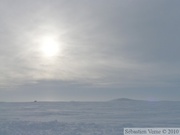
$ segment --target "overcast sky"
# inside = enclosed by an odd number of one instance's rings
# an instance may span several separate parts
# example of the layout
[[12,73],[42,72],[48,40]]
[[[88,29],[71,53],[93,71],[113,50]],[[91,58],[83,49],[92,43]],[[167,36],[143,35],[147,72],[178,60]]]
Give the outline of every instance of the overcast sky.
[[155,100],[179,100],[180,96],[180,25],[180,0],[0,0],[0,97],[0,101],[31,101],[35,100],[42,101],[69,101],[86,100],[90,101],[97,100],[107,100],[124,97],[136,99]]

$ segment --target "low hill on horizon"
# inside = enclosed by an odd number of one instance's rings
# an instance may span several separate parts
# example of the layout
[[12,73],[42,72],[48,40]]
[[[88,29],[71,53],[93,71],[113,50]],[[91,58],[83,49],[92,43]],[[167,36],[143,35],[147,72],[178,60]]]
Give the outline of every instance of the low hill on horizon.
[[124,98],[119,98],[115,99],[109,101],[111,102],[149,102],[146,100],[140,100],[136,99]]
[[143,100],[137,99],[123,98],[119,98],[111,100],[108,102],[180,102],[180,101],[176,101],[166,100]]

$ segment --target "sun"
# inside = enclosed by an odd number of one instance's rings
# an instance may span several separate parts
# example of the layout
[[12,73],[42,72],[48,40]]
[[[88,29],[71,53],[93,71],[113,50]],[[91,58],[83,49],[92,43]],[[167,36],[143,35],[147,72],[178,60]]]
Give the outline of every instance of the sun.
[[52,36],[45,36],[41,38],[40,43],[40,50],[43,56],[47,57],[51,57],[56,56],[59,54],[60,50],[60,44],[56,38]]

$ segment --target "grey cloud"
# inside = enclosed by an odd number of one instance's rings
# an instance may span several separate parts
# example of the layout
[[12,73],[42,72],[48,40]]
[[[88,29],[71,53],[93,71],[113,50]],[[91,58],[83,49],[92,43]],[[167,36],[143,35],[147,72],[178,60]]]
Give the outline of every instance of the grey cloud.
[[[1,52],[0,59],[1,64],[0,71],[1,75],[0,80],[6,84],[22,84],[38,82],[41,80],[63,80],[71,82],[96,86],[102,86],[123,88],[128,87],[148,87],[177,85],[176,81],[178,80],[180,63],[179,62],[179,38],[178,36],[180,31],[178,25],[180,20],[179,15],[180,11],[178,5],[180,1],[154,0],[151,1],[147,0],[142,1],[126,0],[118,0],[108,1],[104,0],[94,1],[83,0],[77,1],[74,0],[70,1],[46,0],[30,1],[16,0],[18,1],[8,0],[1,0],[0,12],[0,24],[2,28],[0,31],[1,36],[0,41],[0,48]],[[47,32],[58,34],[58,40],[64,44],[63,56],[59,56],[54,63],[49,62],[41,59],[36,49],[36,43],[33,42],[39,36]]]

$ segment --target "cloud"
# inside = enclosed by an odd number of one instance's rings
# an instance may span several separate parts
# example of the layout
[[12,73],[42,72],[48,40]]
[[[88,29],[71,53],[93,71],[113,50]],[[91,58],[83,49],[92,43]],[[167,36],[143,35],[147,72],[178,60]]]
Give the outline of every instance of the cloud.
[[[27,3],[21,0],[15,2],[10,0],[8,1],[1,1],[1,13],[0,24],[2,28],[0,33],[1,35],[0,44],[0,59],[1,65],[0,70],[1,78],[0,76],[1,86],[8,86],[20,85],[37,82],[41,80],[56,80],[73,82],[101,87],[135,87],[166,86],[177,85],[176,80],[180,74],[179,69],[180,65],[179,60],[179,30],[178,25],[180,21],[179,17],[179,12],[178,1],[169,2],[165,0],[155,1],[139,1],[127,0],[115,1],[67,1],[45,1],[39,0],[36,2],[29,1]],[[43,35],[48,33],[57,35],[59,41],[63,43],[63,55],[57,57],[54,61],[50,61],[40,56],[37,49],[37,45],[35,41]]]

